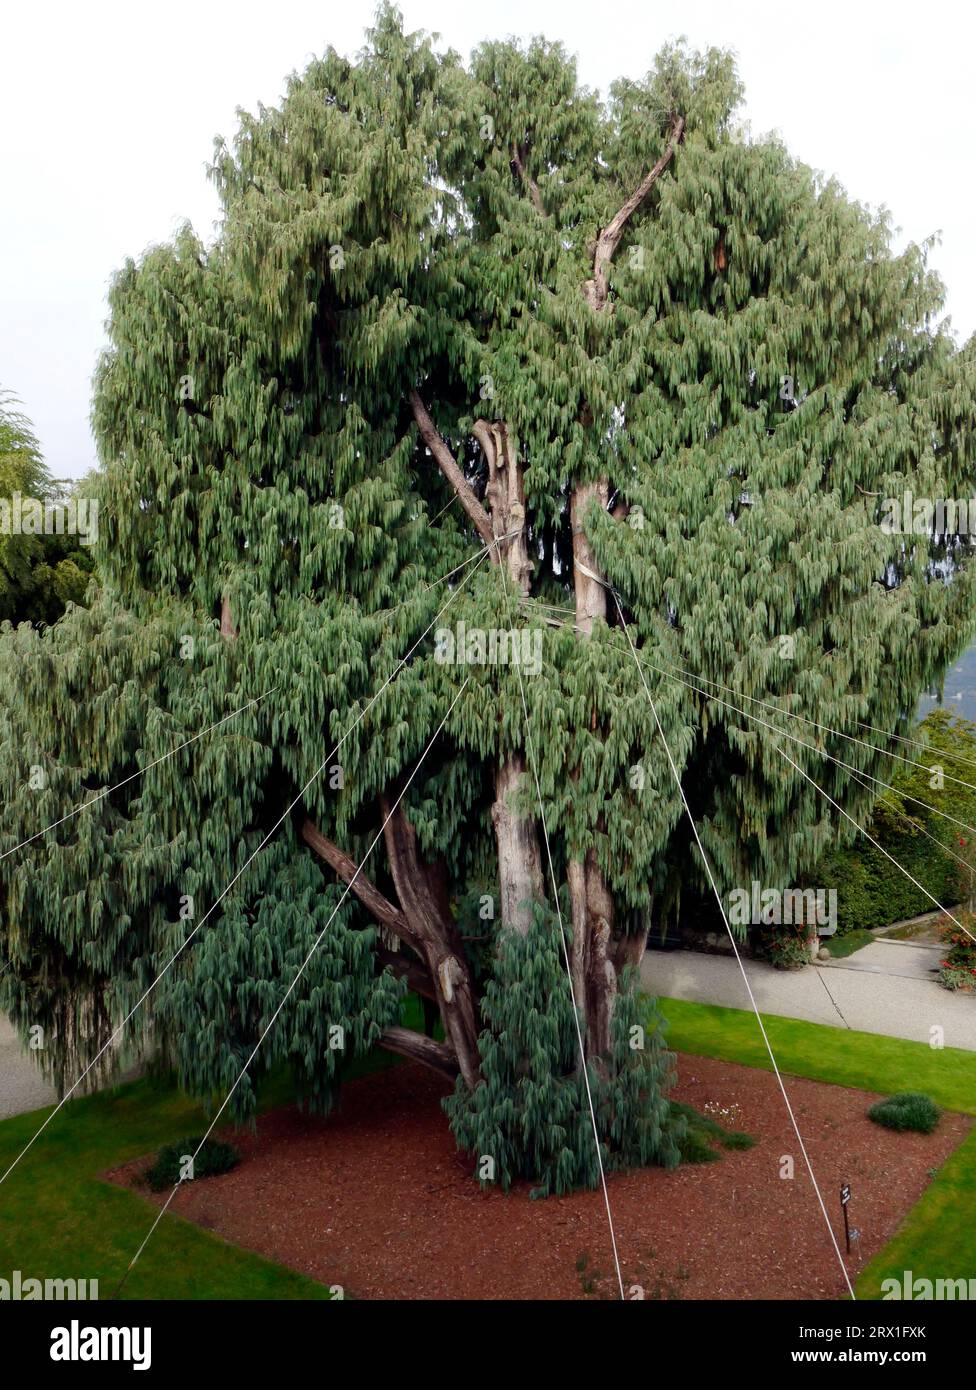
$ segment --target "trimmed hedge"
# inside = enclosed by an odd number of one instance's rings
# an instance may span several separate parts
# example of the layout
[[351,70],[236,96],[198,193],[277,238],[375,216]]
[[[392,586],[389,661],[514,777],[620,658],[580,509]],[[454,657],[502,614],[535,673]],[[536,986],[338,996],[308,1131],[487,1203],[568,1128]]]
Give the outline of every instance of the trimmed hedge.
[[[875,847],[860,836],[855,844],[835,852],[823,861],[814,875],[817,888],[837,890],[837,929],[839,935],[857,928],[872,929],[935,910],[936,905]],[[951,907],[965,895],[961,887],[959,866],[923,836],[888,837],[885,847],[895,860],[925,887],[942,906]]]

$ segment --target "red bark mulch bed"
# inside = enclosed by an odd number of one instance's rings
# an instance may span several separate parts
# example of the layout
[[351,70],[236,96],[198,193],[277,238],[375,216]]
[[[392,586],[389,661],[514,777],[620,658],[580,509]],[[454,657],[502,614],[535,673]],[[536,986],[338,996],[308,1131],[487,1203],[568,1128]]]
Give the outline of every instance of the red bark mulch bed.
[[[528,1187],[483,1193],[472,1175],[473,1162],[458,1154],[439,1103],[447,1088],[432,1072],[408,1063],[350,1083],[344,1090],[341,1110],[323,1121],[284,1108],[259,1118],[257,1135],[227,1135],[243,1153],[241,1166],[226,1175],[183,1185],[170,1210],[247,1248],[364,1299],[574,1299],[617,1295],[604,1201],[600,1191],[532,1201]],[[641,1284],[646,1298],[729,1299],[843,1298],[846,1286],[775,1078],[769,1072],[709,1059],[681,1055],[675,1097],[758,1140],[750,1151],[724,1151],[718,1162],[609,1175],[608,1188],[625,1285]],[[932,1136],[889,1132],[866,1118],[873,1094],[787,1076],[786,1087],[842,1252],[843,1226],[838,1199],[841,1182],[852,1183],[851,1223],[860,1228],[864,1263],[883,1247],[927,1185],[929,1175],[967,1135],[970,1119],[946,1113]],[[139,1186],[146,1158],[107,1175],[124,1186]],[[782,1155],[794,1156],[795,1178],[779,1176]],[[853,1283],[859,1264],[854,1255],[847,1261]]]

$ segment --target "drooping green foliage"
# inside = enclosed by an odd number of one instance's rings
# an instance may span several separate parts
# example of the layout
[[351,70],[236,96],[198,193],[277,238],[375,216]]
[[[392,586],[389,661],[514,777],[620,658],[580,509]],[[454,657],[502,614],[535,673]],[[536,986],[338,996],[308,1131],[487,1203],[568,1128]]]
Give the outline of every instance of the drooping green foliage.
[[[659,1016],[652,1005],[638,995],[634,977],[624,980],[614,1013],[611,1049],[599,1068],[588,1067],[589,1097],[579,1061],[579,1042],[558,924],[540,913],[525,937],[509,929],[500,939],[495,970],[481,1003],[486,1027],[480,1038],[482,1084],[471,1093],[459,1079],[454,1094],[444,1102],[458,1145],[476,1157],[476,1171],[484,1186],[500,1185],[504,1191],[521,1178],[536,1181],[535,1196],[598,1184],[601,1159],[605,1168],[655,1163],[670,1167],[678,1163],[685,1122],[673,1116],[664,1094],[672,1078],[674,1059],[664,1048]],[[601,1153],[597,1156],[590,1099],[601,1140]]]
[[11,393],[0,391],[0,498],[10,510],[0,531],[0,622],[50,624],[60,616],[68,603],[82,603],[93,566],[91,550],[74,535],[62,531],[45,534],[21,529],[14,499],[26,499],[62,507],[77,488],[52,479],[44,463],[40,447],[31,425]]
[[[110,292],[109,348],[98,370],[93,417],[104,470],[96,600],[42,635],[24,630],[0,638],[0,854],[108,786],[145,772],[1,864],[6,1001],[23,1027],[41,1022],[59,1075],[70,1046],[85,1056],[166,967],[140,1015],[195,1093],[227,1092],[320,932],[324,938],[233,1098],[245,1114],[268,1066],[289,1063],[299,1094],[327,1107],[347,1051],[366,1049],[398,1019],[403,987],[381,963],[379,927],[352,894],[332,919],[341,890],[298,833],[305,816],[358,864],[467,675],[469,682],[403,801],[425,860],[438,865],[461,940],[488,935],[474,905],[500,890],[492,811],[497,766],[533,748],[556,875],[591,851],[614,899],[615,928],[635,933],[701,874],[649,702],[619,624],[597,621],[585,642],[574,629],[571,502],[581,485],[608,478],[611,504],[583,518],[600,566],[620,596],[654,703],[723,891],[756,878],[785,886],[818,862],[837,834],[837,815],[777,752],[777,735],[688,687],[700,678],[776,701],[831,728],[904,728],[920,692],[963,645],[973,604],[967,549],[951,537],[890,536],[877,524],[883,495],[965,496],[973,478],[974,358],[935,325],[942,293],[920,247],[893,254],[887,223],[793,160],[778,141],[734,138],[739,83],[728,54],[667,48],[644,79],[618,82],[606,101],[579,85],[574,63],[557,43],[485,43],[466,66],[383,8],[355,62],[330,51],[290,79],[279,106],[242,115],[236,140],[218,145],[213,170],[224,215],[213,247],[188,229],[121,270]],[[478,1148],[493,1123],[507,1170],[555,1187],[592,1179],[571,1045],[568,984],[545,941],[512,942],[476,946],[486,977],[482,1086],[455,1106],[459,1139]],[[515,592],[504,566],[477,561],[482,539],[416,428],[414,388],[479,500],[489,477],[476,422],[503,422],[524,477],[530,593]],[[608,1156],[667,1157],[656,1070],[614,1068],[599,1112]],[[538,674],[523,674],[529,729],[512,666],[438,661],[431,629],[460,622],[482,631],[519,626],[543,644]],[[626,221],[599,310],[586,297],[597,237],[675,140],[672,160]],[[873,798],[850,774],[803,751],[790,753],[857,817]],[[504,981],[540,1017],[503,1039]],[[536,1093],[514,1095],[517,1048],[536,1055]],[[382,845],[366,870],[383,894],[397,896]],[[848,760],[873,773],[881,762],[872,733]],[[613,1013],[615,1048],[635,1006],[622,992]],[[171,758],[170,750],[248,705]],[[521,809],[537,816],[531,780]]]

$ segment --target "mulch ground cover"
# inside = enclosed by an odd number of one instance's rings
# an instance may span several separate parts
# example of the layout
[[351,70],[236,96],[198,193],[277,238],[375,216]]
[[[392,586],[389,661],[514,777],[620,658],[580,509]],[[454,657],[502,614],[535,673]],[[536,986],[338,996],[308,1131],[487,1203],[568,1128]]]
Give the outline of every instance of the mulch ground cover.
[[[508,1192],[482,1191],[473,1177],[473,1160],[457,1153],[439,1102],[447,1086],[425,1069],[407,1063],[348,1084],[339,1112],[319,1120],[285,1107],[259,1118],[256,1135],[224,1133],[241,1150],[242,1164],[228,1174],[184,1184],[169,1210],[226,1238],[361,1299],[588,1299],[617,1296],[604,1199],[599,1190],[534,1201],[526,1184]],[[724,1151],[717,1162],[609,1174],[608,1190],[625,1286],[640,1286],[646,1299],[844,1298],[848,1290],[776,1079],[770,1072],[681,1054],[674,1097],[757,1140],[749,1151]],[[850,1223],[861,1230],[860,1251],[846,1261],[853,1283],[860,1267],[886,1244],[937,1168],[969,1132],[970,1118],[945,1113],[932,1136],[888,1132],[865,1115],[878,1095],[786,1076],[787,1091],[842,1253],[844,1246],[839,1188],[851,1184]],[[161,1204],[168,1194],[152,1194],[142,1180],[148,1157],[105,1175]]]

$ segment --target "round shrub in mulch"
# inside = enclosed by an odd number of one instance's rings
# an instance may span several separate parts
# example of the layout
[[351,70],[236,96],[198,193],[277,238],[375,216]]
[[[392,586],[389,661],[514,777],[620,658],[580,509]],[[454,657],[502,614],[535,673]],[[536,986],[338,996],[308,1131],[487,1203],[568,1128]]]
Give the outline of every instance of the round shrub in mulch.
[[161,1191],[176,1184],[180,1179],[186,1157],[196,1155],[193,1162],[193,1179],[214,1176],[231,1171],[240,1161],[240,1154],[233,1146],[222,1141],[208,1139],[197,1154],[197,1149],[201,1141],[199,1137],[190,1137],[164,1147],[158,1153],[154,1164],[146,1170],[145,1177],[153,1191]]
[[940,1112],[934,1103],[927,1095],[920,1093],[899,1093],[873,1105],[868,1112],[869,1117],[877,1123],[895,1131],[911,1131],[928,1134],[934,1130],[940,1118]]

